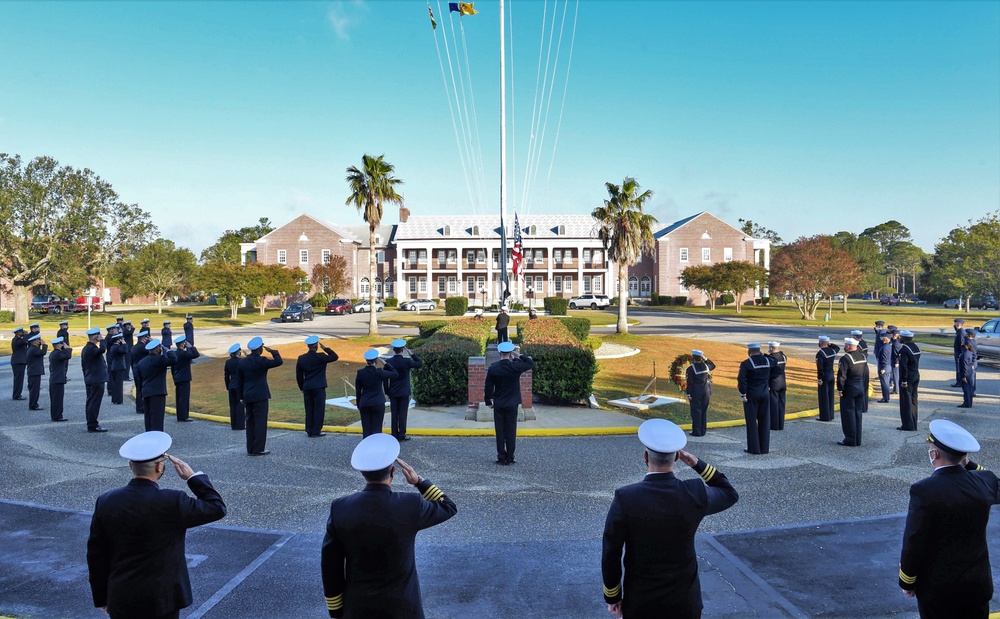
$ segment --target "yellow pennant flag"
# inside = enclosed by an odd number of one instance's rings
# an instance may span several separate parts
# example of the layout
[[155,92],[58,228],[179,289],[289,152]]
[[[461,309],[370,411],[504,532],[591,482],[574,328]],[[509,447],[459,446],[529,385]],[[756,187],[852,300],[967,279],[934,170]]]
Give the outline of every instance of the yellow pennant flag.
[[459,2],[460,14],[463,15],[473,15],[479,13],[474,8],[474,3],[470,2]]

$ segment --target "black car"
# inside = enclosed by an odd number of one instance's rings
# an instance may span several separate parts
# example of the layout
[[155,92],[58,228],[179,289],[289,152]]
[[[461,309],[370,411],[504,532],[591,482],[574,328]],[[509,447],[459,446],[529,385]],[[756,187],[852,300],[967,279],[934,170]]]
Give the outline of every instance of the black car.
[[970,309],[979,309],[988,310],[992,309],[994,310],[998,309],[998,303],[996,298],[990,296],[988,297],[974,297],[970,299]]
[[314,308],[308,303],[296,303],[290,305],[283,310],[280,316],[281,322],[295,321],[302,322],[307,319],[311,321],[314,320]]

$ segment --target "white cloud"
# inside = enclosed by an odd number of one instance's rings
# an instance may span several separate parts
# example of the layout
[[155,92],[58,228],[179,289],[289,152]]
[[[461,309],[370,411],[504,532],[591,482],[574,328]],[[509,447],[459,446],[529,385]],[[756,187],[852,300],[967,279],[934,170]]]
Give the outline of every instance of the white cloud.
[[350,40],[350,31],[360,23],[367,10],[363,0],[338,0],[331,5],[327,13],[327,17],[337,37],[343,40]]

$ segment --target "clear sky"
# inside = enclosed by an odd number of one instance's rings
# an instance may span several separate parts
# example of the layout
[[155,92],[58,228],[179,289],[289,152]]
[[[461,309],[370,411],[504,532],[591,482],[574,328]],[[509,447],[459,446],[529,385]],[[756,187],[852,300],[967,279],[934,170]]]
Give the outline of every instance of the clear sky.
[[[513,112],[509,119],[510,207],[525,213],[587,213],[606,198],[604,183],[630,175],[655,193],[651,211],[664,224],[706,209],[735,224],[740,216],[774,229],[785,239],[846,229],[855,232],[893,218],[909,227],[917,244],[928,250],[950,229],[1000,207],[1000,2],[723,2],[507,0],[512,16]],[[415,216],[495,211],[499,202],[499,14],[497,0],[476,0],[477,15],[460,18],[466,41],[445,3],[431,2],[439,28],[431,30],[425,0],[370,0],[339,2],[7,2],[0,3],[0,152],[53,156],[63,164],[91,168],[114,186],[124,200],[150,212],[163,235],[198,253],[226,229],[251,225],[264,215],[280,225],[302,211],[347,225],[362,221],[346,200],[345,170],[365,153],[382,154],[395,165],[407,206]],[[470,109],[474,98],[481,156],[483,191],[470,192],[448,106]],[[468,62],[466,95],[449,96],[441,73]],[[536,135],[538,171],[526,200],[523,185],[531,133]],[[533,133],[531,120],[537,82],[552,92]],[[550,81],[536,79],[539,65],[550,67]],[[392,208],[383,221],[397,222]]]

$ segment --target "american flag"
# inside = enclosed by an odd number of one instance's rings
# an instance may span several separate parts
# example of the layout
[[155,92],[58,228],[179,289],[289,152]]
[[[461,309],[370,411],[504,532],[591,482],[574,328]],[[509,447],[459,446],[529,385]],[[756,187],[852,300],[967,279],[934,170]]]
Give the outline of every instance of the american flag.
[[522,262],[523,258],[522,243],[522,236],[516,211],[515,210],[514,233],[514,243],[512,251],[512,266],[513,274],[518,278],[523,278]]

